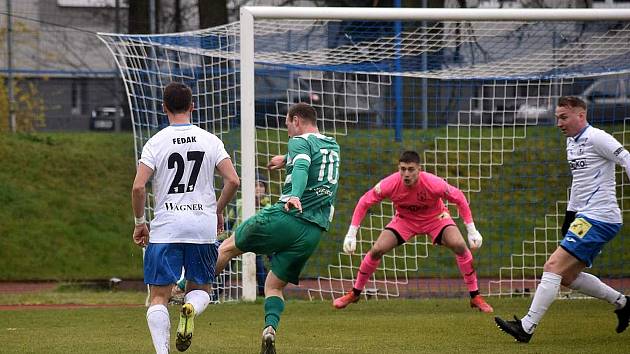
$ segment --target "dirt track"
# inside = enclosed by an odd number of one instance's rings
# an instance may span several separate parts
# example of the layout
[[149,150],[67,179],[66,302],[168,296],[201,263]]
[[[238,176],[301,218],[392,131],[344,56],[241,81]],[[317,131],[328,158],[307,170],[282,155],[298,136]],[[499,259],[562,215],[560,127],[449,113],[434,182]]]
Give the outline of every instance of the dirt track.
[[0,282],[0,294],[19,293],[26,293],[33,292],[48,291],[52,290],[56,287],[58,283],[54,282]]
[[19,304],[17,305],[0,305],[0,311],[22,310],[45,309],[68,309],[91,308],[110,308],[133,307],[144,307],[144,304],[25,304],[21,305]]
[[[144,304],[21,304],[5,305],[1,304],[2,299],[0,296],[0,311],[22,310],[43,309],[66,309],[89,308],[125,307],[137,307],[144,306]],[[59,284],[58,282],[0,282],[0,295],[5,294],[17,294],[30,293],[45,292],[54,290]]]

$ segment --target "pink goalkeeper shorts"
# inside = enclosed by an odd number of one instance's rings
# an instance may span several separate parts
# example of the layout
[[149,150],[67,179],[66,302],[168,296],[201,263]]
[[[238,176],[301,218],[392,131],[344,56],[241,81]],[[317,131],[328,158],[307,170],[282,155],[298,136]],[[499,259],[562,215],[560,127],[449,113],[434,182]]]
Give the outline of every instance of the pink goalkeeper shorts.
[[406,242],[416,235],[422,234],[426,234],[430,236],[433,243],[434,243],[439,234],[446,226],[455,225],[456,224],[447,212],[443,212],[436,217],[424,220],[413,220],[400,218],[399,216],[395,216],[390,223],[387,224],[386,228],[390,228],[396,230],[403,239]]

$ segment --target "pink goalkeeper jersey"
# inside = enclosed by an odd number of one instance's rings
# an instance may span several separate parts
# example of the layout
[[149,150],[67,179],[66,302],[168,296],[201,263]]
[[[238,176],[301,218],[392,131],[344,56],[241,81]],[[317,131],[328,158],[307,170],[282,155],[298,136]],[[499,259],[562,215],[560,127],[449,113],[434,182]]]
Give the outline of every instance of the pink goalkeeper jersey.
[[393,202],[396,212],[395,217],[423,222],[434,220],[441,214],[449,211],[442,199],[456,204],[460,215],[466,224],[473,223],[471,210],[463,193],[457,188],[450,185],[444,180],[430,173],[421,171],[417,183],[411,187],[405,186],[400,173],[397,172],[383,179],[361,197],[355,208],[352,219],[352,226],[359,226],[371,206],[387,198]]

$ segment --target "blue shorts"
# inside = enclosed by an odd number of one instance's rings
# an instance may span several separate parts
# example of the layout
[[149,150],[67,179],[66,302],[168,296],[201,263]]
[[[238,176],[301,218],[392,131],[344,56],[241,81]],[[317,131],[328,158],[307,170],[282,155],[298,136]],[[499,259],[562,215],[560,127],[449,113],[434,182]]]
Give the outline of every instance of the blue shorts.
[[602,222],[588,218],[578,213],[575,220],[571,224],[567,233],[560,245],[565,250],[581,261],[585,263],[590,267],[595,257],[600,253],[603,246],[615,237],[621,228],[622,224]]
[[156,285],[164,285],[175,284],[181,278],[182,266],[185,270],[185,276],[186,280],[198,284],[209,284],[213,281],[218,252],[217,244],[164,243],[149,243],[146,249],[144,259],[144,280],[145,284]]

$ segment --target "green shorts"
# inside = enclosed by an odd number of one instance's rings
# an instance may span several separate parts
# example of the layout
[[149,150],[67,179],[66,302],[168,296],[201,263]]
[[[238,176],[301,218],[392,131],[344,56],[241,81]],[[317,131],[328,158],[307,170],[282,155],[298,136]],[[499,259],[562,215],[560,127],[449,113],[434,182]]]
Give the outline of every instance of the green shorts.
[[244,252],[253,252],[257,254],[271,255],[271,270],[280,279],[297,285],[299,281],[299,276],[307,261],[317,247],[323,231],[319,226],[286,213],[278,207],[273,206],[262,210],[254,216],[246,220],[238,226],[235,232],[235,244],[238,249]]

